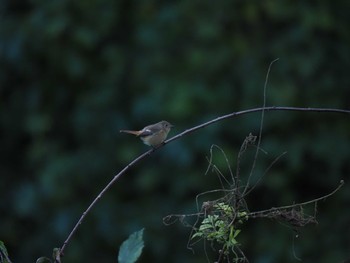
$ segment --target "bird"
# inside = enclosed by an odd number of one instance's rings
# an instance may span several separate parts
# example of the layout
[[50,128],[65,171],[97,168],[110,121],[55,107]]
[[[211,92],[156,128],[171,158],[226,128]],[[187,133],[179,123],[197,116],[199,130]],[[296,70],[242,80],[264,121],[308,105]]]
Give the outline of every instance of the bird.
[[132,130],[120,130],[121,133],[126,133],[135,135],[140,138],[143,142],[145,144],[154,148],[155,148],[161,145],[165,140],[172,127],[175,127],[167,121],[164,121],[164,120],[157,123],[149,125],[140,130],[136,131]]

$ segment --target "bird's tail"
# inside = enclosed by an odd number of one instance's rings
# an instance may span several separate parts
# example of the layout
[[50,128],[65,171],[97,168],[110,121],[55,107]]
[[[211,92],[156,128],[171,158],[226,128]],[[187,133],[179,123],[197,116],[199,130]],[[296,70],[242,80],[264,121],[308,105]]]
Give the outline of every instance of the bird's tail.
[[125,133],[132,134],[138,136],[140,135],[141,131],[137,131],[127,130],[120,130],[120,132]]

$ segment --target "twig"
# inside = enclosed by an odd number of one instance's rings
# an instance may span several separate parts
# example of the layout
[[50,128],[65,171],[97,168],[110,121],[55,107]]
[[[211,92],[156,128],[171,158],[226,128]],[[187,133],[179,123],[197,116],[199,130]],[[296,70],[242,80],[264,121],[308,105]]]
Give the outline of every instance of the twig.
[[344,184],[344,182],[345,181],[341,180],[337,188],[330,193],[326,195],[315,199],[300,203],[291,205],[276,207],[274,207],[270,209],[254,212],[249,213],[249,217],[251,217],[253,218],[264,214],[273,212],[279,210],[283,210],[293,208],[299,206],[304,206],[309,204],[319,202],[317,201],[323,200],[331,196],[337,192]]
[[[274,164],[278,162],[280,158],[286,154],[288,152],[284,152],[281,154],[276,158],[272,161],[272,162],[267,168],[264,172],[263,174],[257,181],[250,189],[245,191],[242,195],[242,197],[246,197],[249,193],[253,191],[258,184],[259,184],[262,179],[268,172],[273,166]],[[246,185],[246,189],[248,189],[247,187]]]
[[250,180],[253,175],[257,161],[260,150],[261,141],[262,137],[262,133],[264,120],[264,115],[265,111],[264,109],[266,105],[266,93],[268,80],[271,69],[272,66],[274,62],[278,61],[279,59],[277,58],[270,63],[266,76],[264,85],[263,94],[263,108],[261,112],[261,118],[259,131],[257,147],[252,165],[251,170],[249,174],[245,188],[243,192],[243,194],[244,196],[248,189],[250,184]]
[[335,109],[319,108],[310,108],[290,107],[286,107],[273,106],[269,107],[254,108],[238,112],[234,112],[216,118],[209,121],[186,130],[179,134],[165,141],[162,145],[157,148],[153,148],[142,154],[136,158],[126,166],[116,175],[113,178],[103,189],[83,213],[78,221],[70,233],[60,249],[59,255],[63,256],[65,248],[71,239],[86,216],[97,202],[110,187],[124,174],[134,165],[165,145],[173,141],[177,140],[186,135],[188,135],[200,129],[226,119],[248,114],[256,112],[265,111],[265,112],[272,111],[295,111],[310,112],[335,113],[350,114],[350,110]]

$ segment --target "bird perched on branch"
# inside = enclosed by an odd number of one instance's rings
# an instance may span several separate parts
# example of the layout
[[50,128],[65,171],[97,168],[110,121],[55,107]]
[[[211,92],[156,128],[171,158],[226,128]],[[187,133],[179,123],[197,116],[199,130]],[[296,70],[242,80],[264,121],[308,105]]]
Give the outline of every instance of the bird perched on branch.
[[155,124],[149,125],[138,131],[128,130],[120,130],[120,132],[127,133],[135,135],[141,139],[144,143],[145,144],[149,146],[156,147],[162,144],[165,140],[170,130],[173,125],[166,121],[161,121]]

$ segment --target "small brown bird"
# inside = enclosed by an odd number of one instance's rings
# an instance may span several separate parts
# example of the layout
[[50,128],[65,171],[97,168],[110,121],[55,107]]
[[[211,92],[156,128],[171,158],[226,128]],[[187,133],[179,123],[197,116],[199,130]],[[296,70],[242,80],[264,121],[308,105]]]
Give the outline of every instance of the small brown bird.
[[128,133],[131,134],[135,135],[141,139],[144,143],[145,144],[149,146],[156,147],[162,144],[165,140],[170,130],[173,125],[166,121],[162,121],[145,127],[143,129],[138,131],[126,130],[120,130],[120,132]]

